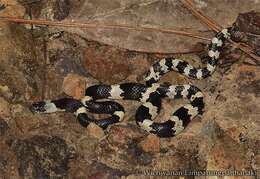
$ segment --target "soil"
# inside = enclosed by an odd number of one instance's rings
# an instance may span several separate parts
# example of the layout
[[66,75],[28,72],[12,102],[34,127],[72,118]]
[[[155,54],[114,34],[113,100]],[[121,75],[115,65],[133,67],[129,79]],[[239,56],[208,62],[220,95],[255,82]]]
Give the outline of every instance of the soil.
[[[221,56],[218,68],[212,76],[203,80],[190,80],[175,72],[168,73],[159,81],[175,84],[194,84],[204,92],[206,106],[204,114],[195,118],[182,133],[172,138],[159,138],[142,130],[135,122],[135,112],[140,103],[131,101],[118,101],[125,107],[126,115],[123,121],[104,131],[93,124],[84,129],[71,113],[32,114],[29,108],[33,102],[69,96],[79,99],[83,96],[86,87],[101,83],[112,84],[126,82],[144,82],[143,78],[150,66],[161,58],[171,56],[182,58],[195,66],[203,66],[206,62],[204,58],[208,42],[189,37],[159,32],[137,31],[126,29],[107,29],[57,28],[4,22],[0,20],[0,140],[0,179],[28,178],[33,179],[55,179],[60,178],[79,179],[120,178],[124,179],[139,178],[159,178],[166,175],[170,178],[179,178],[178,173],[184,176],[184,172],[217,171],[216,178],[223,178],[227,170],[240,172],[236,178],[255,178],[256,172],[260,170],[260,76],[259,63],[252,64],[249,56],[227,43]],[[74,21],[147,27],[183,30],[197,33],[204,37],[211,38],[214,34],[185,8],[181,2],[176,0],[141,0],[117,0],[113,1],[99,0],[76,1],[62,0],[2,0],[0,8],[0,17],[7,16],[31,19],[41,19],[61,21]],[[224,27],[235,24],[240,32],[234,38],[252,48],[255,54],[259,58],[260,30],[260,2],[256,0],[217,1],[211,0],[194,0],[195,6]],[[179,106],[185,104],[186,100],[164,100],[162,110],[156,121],[163,121]],[[184,178],[205,178],[194,174]],[[98,118],[104,115],[89,114]]]

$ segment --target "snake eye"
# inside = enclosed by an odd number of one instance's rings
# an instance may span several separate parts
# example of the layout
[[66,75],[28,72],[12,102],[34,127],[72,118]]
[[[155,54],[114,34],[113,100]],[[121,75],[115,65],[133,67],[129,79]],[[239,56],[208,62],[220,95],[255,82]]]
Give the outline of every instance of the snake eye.
[[39,102],[37,102],[32,104],[30,108],[29,108],[32,113],[42,113],[46,111],[45,106],[46,103],[43,101]]

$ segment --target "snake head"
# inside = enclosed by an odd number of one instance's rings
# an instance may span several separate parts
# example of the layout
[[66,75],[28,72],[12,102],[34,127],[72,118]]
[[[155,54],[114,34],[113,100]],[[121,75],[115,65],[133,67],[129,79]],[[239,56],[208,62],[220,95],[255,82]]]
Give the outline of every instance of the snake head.
[[34,103],[29,107],[31,108],[29,108],[32,113],[42,113],[46,112],[46,107],[45,109],[46,102],[42,101]]

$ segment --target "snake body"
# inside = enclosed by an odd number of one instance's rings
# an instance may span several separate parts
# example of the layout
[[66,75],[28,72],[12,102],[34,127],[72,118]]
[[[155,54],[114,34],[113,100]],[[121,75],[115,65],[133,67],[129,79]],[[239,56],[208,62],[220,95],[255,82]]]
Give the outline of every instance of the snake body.
[[[203,113],[204,106],[203,95],[200,89],[192,85],[173,85],[166,83],[161,84],[157,83],[162,75],[170,71],[176,71],[192,79],[203,79],[211,75],[214,71],[216,67],[220,53],[226,39],[230,38],[232,28],[226,28],[219,32],[212,38],[208,51],[208,61],[207,66],[199,69],[180,59],[172,58],[164,58],[152,65],[145,78],[146,84],[136,83],[126,83],[111,85],[101,84],[88,87],[85,92],[85,96],[80,101],[72,98],[65,98],[49,101],[34,102],[30,108],[32,112],[41,113],[50,113],[58,111],[65,111],[74,113],[81,125],[87,127],[90,122],[93,122],[105,130],[110,125],[119,122],[123,119],[125,113],[124,109],[119,103],[112,101],[99,101],[100,99],[127,100],[134,100],[142,102],[135,113],[136,123],[143,129],[160,137],[171,137],[176,135],[182,131],[196,115]],[[161,101],[165,96],[171,99],[182,98],[188,99],[191,103],[182,106],[173,113],[167,121],[161,123],[152,121],[159,114],[161,107]],[[89,118],[87,114],[89,112],[110,114],[110,117],[98,120]]]

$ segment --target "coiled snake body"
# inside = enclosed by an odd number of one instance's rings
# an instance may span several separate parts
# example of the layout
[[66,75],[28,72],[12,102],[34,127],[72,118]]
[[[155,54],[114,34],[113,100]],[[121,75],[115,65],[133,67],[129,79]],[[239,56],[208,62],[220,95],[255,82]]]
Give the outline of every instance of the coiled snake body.
[[[122,120],[124,116],[124,108],[119,103],[112,101],[96,101],[100,99],[114,99],[133,100],[140,101],[141,105],[138,108],[135,116],[137,124],[147,131],[155,134],[160,137],[171,137],[181,132],[195,116],[203,113],[204,104],[203,99],[203,95],[200,89],[192,85],[172,85],[167,83],[161,84],[157,83],[161,76],[166,73],[173,70],[178,72],[190,78],[197,79],[203,79],[211,75],[214,71],[217,64],[220,52],[224,44],[224,40],[230,37],[233,28],[227,28],[216,34],[209,45],[208,57],[208,62],[206,67],[199,69],[194,67],[182,60],[174,58],[165,58],[155,63],[150,69],[145,79],[146,84],[136,83],[126,83],[111,85],[103,85],[105,84],[91,86],[86,89],[85,96],[81,101],[71,98],[64,98],[56,100],[36,102],[30,108],[32,112],[41,113],[50,113],[58,111],[65,111],[74,113],[82,126],[87,127],[90,122],[94,122],[102,128],[105,129],[110,125],[118,122]],[[159,114],[161,107],[161,100],[164,96],[172,99],[179,98],[186,98],[191,102],[176,110],[167,121],[160,123],[152,121]],[[87,112],[112,114],[110,117],[98,120],[89,118]]]

